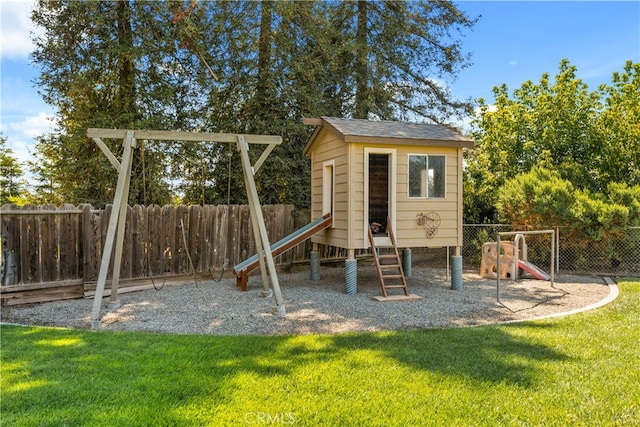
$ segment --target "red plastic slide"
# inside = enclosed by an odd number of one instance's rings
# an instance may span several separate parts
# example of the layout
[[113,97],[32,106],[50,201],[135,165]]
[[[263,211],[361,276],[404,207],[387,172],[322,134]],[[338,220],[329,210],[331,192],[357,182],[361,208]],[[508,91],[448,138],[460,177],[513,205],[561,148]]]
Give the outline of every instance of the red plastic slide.
[[550,275],[535,265],[527,261],[523,260],[518,260],[518,267],[524,270],[530,274],[537,279],[542,280],[550,280]]

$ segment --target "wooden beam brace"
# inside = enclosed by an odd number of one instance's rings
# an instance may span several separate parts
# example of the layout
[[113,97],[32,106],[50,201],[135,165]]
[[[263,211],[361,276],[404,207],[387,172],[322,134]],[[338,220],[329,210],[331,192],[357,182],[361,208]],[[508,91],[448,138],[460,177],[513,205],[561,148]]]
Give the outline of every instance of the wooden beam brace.
[[[156,130],[133,130],[135,139],[142,140],[146,139],[151,140],[185,141],[198,142],[214,142],[236,144],[238,134],[218,133],[192,132],[158,131]],[[103,138],[124,139],[128,130],[124,129],[106,129],[88,128],[87,135],[92,138]],[[250,144],[273,144],[278,145],[282,143],[282,137],[273,135],[243,135],[246,142]]]
[[113,165],[116,170],[120,170],[120,163],[112,153],[107,146],[102,140],[102,139],[95,137],[97,138],[93,138],[94,141],[105,155],[112,165]]
[[323,121],[321,118],[303,118],[302,122],[304,125],[315,126],[322,126],[324,122]]
[[258,160],[256,162],[253,167],[254,173],[255,175],[259,169],[268,156],[271,152],[277,145],[278,144],[270,144],[265,149]]

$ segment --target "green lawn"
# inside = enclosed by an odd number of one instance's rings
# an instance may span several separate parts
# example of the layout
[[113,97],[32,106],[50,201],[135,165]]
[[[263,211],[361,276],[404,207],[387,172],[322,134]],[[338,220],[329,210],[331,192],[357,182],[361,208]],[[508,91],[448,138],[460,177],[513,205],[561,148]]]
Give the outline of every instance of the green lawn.
[[297,426],[524,425],[640,425],[640,282],[620,282],[621,295],[615,302],[598,310],[559,319],[498,326],[436,330],[277,337],[172,336],[141,333],[111,333],[11,326],[1,326],[1,423],[8,426],[59,425],[293,425]]

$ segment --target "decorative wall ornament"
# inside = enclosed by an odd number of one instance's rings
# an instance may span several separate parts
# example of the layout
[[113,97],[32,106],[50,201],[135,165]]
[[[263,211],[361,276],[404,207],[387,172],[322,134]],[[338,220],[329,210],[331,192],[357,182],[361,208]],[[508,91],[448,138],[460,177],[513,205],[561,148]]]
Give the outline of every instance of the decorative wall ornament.
[[430,212],[417,214],[417,224],[423,227],[426,233],[427,238],[431,239],[436,235],[441,222],[441,219],[438,213],[432,211]]

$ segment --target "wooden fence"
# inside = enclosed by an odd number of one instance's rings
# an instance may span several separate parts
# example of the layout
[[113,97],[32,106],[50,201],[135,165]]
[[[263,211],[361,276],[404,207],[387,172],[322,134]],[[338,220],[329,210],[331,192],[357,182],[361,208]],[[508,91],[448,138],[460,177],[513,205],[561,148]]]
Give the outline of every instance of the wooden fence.
[[[8,305],[90,296],[94,294],[112,206],[97,211],[89,205],[56,207],[52,205],[18,207],[13,204],[0,207],[0,301]],[[120,291],[148,288],[157,283],[192,280],[194,272],[201,278],[218,277],[223,273],[230,278],[233,266],[256,253],[248,206],[138,206],[128,207],[121,270]],[[640,270],[640,228],[632,227],[619,240],[602,242],[590,241],[584,249],[561,233],[559,259],[561,269],[568,271],[607,271],[609,275],[637,275]],[[292,205],[269,205],[262,208],[268,235],[272,244],[312,221],[309,211],[296,211]],[[466,268],[478,269],[481,243],[493,239],[498,225],[465,226],[465,245],[462,250]],[[293,263],[308,262],[311,245],[308,241],[275,258],[277,266],[284,267]],[[442,268],[446,266],[446,248],[414,251],[414,259],[421,256],[426,265]],[[320,245],[320,257],[323,261],[344,259],[348,252],[344,249]],[[529,259],[536,257],[534,245],[530,245]],[[545,259],[534,259],[537,264],[545,266]],[[367,251],[359,251],[357,255],[366,256]]]
[[[3,305],[64,298],[82,297],[95,288],[111,210],[110,204],[103,210],[95,210],[90,205],[38,206],[27,206],[19,208],[14,205],[5,205],[0,210],[2,263],[0,274]],[[193,274],[192,263],[196,274],[217,276],[224,271],[230,271],[234,265],[256,253],[250,217],[249,207],[244,205],[198,206],[136,206],[128,208],[120,276],[124,283],[137,279],[188,276]],[[309,222],[309,212],[295,212],[293,205],[267,205],[262,208],[268,235],[271,242],[279,240]],[[308,259],[309,242],[276,258],[278,266]],[[42,289],[49,289],[47,297],[41,297]]]

